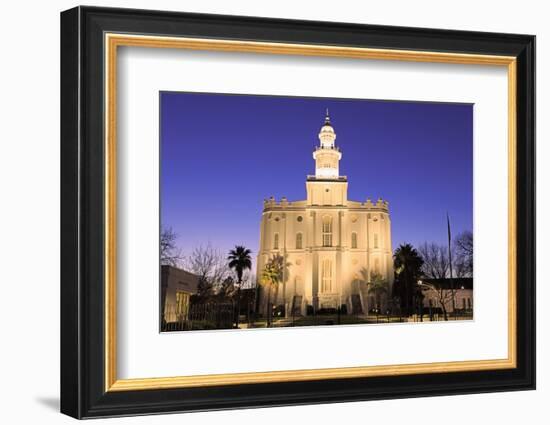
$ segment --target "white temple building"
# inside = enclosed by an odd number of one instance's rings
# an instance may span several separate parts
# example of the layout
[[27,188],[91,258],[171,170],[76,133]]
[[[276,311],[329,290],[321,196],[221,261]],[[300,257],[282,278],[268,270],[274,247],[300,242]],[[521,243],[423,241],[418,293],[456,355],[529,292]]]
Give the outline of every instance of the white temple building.
[[372,307],[372,296],[368,294],[367,287],[364,277],[376,272],[385,279],[391,292],[394,276],[392,254],[391,225],[387,201],[380,199],[373,203],[369,198],[365,202],[349,200],[347,195],[348,177],[340,175],[339,168],[342,152],[335,144],[336,135],[327,111],[327,115],[318,135],[320,143],[314,150],[315,174],[307,176],[306,184],[307,200],[289,201],[284,197],[278,201],[272,197],[264,201],[261,223],[259,252],[257,259],[257,275],[260,280],[265,263],[275,255],[282,255],[287,265],[281,284],[271,292],[271,303],[285,306],[286,315],[293,314],[305,315],[307,310],[334,308],[345,305],[348,313],[364,314]]

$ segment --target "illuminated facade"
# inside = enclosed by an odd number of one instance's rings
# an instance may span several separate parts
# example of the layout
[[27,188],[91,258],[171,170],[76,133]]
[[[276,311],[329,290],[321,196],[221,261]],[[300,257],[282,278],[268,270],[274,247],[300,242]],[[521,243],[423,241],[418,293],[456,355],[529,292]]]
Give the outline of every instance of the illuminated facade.
[[393,271],[391,229],[388,202],[378,199],[375,203],[368,199],[364,202],[349,200],[347,196],[348,178],[340,175],[339,168],[342,153],[335,143],[336,135],[328,114],[318,136],[320,144],[314,149],[315,175],[307,176],[306,184],[307,200],[289,202],[284,196],[279,202],[272,197],[264,201],[260,234],[260,246],[257,263],[257,275],[260,280],[266,262],[275,255],[281,255],[287,264],[280,285],[272,290],[271,300],[274,305],[283,305],[287,314],[306,314],[308,306],[318,309],[336,308],[345,304],[348,313],[361,314],[373,307],[372,298],[368,293],[364,276],[370,276],[374,271],[387,281],[390,292],[393,281]]

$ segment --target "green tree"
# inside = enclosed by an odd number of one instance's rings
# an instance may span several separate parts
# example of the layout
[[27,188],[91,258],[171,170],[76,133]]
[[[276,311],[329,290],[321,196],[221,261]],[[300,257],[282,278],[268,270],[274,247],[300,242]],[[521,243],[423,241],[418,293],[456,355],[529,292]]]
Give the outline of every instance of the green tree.
[[220,285],[216,295],[222,301],[226,301],[231,299],[234,295],[236,291],[235,288],[235,283],[233,277],[229,276],[228,276]]
[[240,286],[242,283],[243,274],[245,270],[250,270],[252,266],[251,257],[252,251],[244,246],[235,246],[235,248],[229,251],[229,254],[227,258],[229,268],[234,270],[237,276],[237,282]]
[[423,259],[412,245],[408,244],[402,244],[394,251],[394,265],[397,281],[394,287],[400,299],[401,307],[407,316],[411,315],[413,310],[414,302],[415,297],[420,293],[417,282],[422,276]]
[[377,311],[380,311],[381,307],[381,300],[382,296],[388,294],[388,287],[387,282],[380,273],[372,272],[370,276],[370,280],[367,284],[368,289],[368,293],[373,295],[375,299],[376,307]]
[[279,283],[283,281],[284,272],[288,264],[286,264],[284,258],[280,255],[274,255],[265,265],[261,275],[261,284],[267,288],[267,326],[270,327],[271,323],[272,310],[271,303],[271,291],[272,287],[277,287]]
[[243,246],[235,246],[235,248],[229,251],[229,254],[227,258],[229,268],[234,270],[237,276],[237,282],[238,286],[237,291],[237,303],[236,326],[239,327],[240,303],[240,291],[242,283],[243,274],[245,270],[250,270],[252,266],[251,257],[251,250]]

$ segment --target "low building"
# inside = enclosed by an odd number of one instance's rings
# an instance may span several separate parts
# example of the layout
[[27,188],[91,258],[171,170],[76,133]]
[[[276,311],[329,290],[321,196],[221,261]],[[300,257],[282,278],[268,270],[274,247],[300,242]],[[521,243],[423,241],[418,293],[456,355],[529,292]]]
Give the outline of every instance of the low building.
[[[423,305],[424,309],[440,309],[443,301],[447,313],[462,312],[467,312],[469,313],[473,311],[473,278],[441,278],[439,279],[422,279]],[[454,307],[453,304],[453,291],[454,293]]]
[[199,277],[194,274],[172,266],[162,265],[161,268],[161,315],[167,323],[185,320],[188,316],[190,304],[190,297],[197,292]]

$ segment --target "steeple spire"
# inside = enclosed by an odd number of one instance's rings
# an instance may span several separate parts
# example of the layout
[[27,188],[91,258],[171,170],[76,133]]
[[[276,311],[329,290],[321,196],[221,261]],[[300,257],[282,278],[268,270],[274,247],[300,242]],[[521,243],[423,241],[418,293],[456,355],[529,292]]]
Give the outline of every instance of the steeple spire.
[[327,107],[326,110],[325,120],[321,128],[320,132],[318,136],[321,143],[321,148],[334,148],[334,144],[336,136],[334,129],[330,121],[329,111]]
[[328,107],[325,111],[325,119],[318,135],[320,144],[314,148],[313,154],[313,158],[315,162],[315,175],[307,175],[306,189],[307,187],[307,205],[338,205],[342,206],[347,204],[347,177],[339,175],[339,164],[343,154],[335,144],[336,136],[335,130],[330,121],[330,117]]
[[342,156],[341,152],[339,150],[335,145],[336,134],[330,120],[329,112],[327,107],[324,123],[320,130],[318,136],[320,144],[315,150],[313,154],[316,164],[316,178],[335,179],[339,177],[339,162]]

